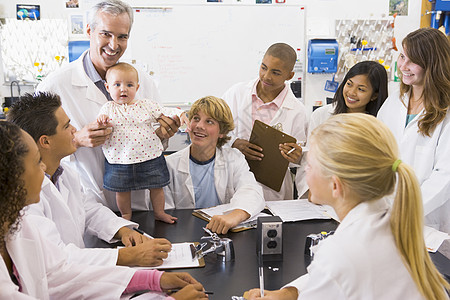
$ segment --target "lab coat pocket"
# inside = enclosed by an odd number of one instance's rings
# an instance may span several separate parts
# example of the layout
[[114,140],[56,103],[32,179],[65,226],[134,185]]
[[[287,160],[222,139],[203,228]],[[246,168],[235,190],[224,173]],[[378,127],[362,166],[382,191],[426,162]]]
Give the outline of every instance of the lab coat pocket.
[[416,146],[415,151],[414,163],[413,167],[420,184],[429,177],[433,169],[434,164],[435,152],[435,147],[420,146]]

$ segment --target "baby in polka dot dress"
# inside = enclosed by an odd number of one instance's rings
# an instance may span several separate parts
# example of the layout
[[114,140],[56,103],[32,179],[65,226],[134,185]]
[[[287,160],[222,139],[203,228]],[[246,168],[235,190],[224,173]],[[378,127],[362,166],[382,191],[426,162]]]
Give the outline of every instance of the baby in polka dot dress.
[[125,63],[119,63],[108,69],[106,76],[106,87],[113,100],[104,104],[100,111],[97,122],[103,125],[108,124],[114,128],[112,134],[102,147],[105,156],[104,189],[116,192],[116,202],[123,218],[131,220],[131,190],[149,189],[155,218],[168,223],[172,223],[177,219],[164,212],[165,201],[163,187],[169,184],[170,179],[163,152],[164,148],[152,125],[162,115],[172,116],[177,115],[180,119],[182,125],[188,122],[185,113],[179,109],[164,107],[157,103],[149,100],[136,100],[135,96],[139,86],[138,74],[135,68]]

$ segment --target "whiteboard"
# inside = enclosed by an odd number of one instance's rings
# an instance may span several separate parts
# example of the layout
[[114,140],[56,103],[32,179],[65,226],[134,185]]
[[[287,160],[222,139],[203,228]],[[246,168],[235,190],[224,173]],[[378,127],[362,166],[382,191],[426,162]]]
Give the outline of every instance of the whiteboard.
[[124,56],[125,61],[134,61],[142,66],[151,74],[157,85],[163,103],[191,103],[200,98],[209,95],[221,97],[226,90],[235,83],[257,78],[262,57],[269,46],[277,42],[285,42],[297,50],[298,62],[295,68],[296,73],[294,79],[303,78],[306,45],[305,40],[305,7],[296,5],[206,5],[175,5],[168,7],[157,7],[135,8],[135,19],[128,44],[128,48]]

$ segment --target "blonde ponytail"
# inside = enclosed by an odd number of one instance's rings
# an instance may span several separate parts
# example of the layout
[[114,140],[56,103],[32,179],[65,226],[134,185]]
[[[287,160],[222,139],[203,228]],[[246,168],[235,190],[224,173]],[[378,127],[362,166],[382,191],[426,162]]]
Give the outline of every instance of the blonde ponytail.
[[391,227],[397,247],[401,254],[418,289],[425,298],[430,300],[435,299],[448,299],[447,294],[444,289],[449,289],[449,285],[442,277],[435,267],[426,249],[423,237],[423,229],[424,225],[423,216],[423,209],[420,186],[411,167],[401,162],[397,167],[398,177],[398,181],[397,192],[391,214]]
[[420,293],[427,299],[447,299],[445,288],[449,290],[449,285],[442,277],[433,264],[425,247],[423,235],[424,217],[420,186],[411,167],[401,162],[398,158],[398,147],[394,137],[389,129],[383,123],[372,116],[358,113],[340,114],[333,116],[313,131],[310,139],[311,151],[315,152],[315,157],[319,163],[324,174],[335,175],[358,196],[361,201],[370,201],[378,199],[390,194],[394,191],[396,180],[396,173],[398,183],[396,196],[390,218],[391,228],[397,247]]

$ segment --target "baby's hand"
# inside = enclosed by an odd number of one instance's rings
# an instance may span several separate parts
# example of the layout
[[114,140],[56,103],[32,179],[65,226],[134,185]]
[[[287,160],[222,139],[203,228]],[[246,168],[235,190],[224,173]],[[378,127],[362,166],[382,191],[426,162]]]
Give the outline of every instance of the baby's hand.
[[104,125],[104,126],[108,125],[108,124],[110,121],[109,117],[107,115],[101,114],[103,115],[99,115],[97,119],[97,123],[100,125]]

